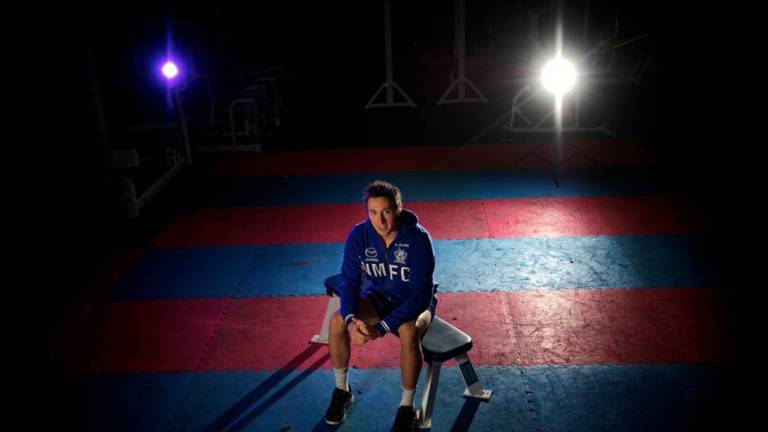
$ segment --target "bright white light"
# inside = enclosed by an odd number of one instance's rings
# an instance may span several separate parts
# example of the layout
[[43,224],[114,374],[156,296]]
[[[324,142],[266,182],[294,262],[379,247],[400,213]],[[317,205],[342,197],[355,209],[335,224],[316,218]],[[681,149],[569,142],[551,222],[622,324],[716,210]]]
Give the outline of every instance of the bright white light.
[[177,76],[178,74],[178,68],[173,62],[169,61],[162,66],[162,72],[167,79],[171,79]]
[[541,79],[544,87],[556,95],[562,95],[569,91],[575,84],[577,75],[576,70],[572,64],[566,60],[560,57],[556,57],[548,62],[544,67]]

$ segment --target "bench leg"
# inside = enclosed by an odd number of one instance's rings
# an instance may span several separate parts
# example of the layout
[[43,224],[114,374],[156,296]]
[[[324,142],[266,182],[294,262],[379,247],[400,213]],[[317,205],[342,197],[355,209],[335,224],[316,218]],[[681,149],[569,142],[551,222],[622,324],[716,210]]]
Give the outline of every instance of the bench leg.
[[334,293],[329,299],[326,311],[320,330],[319,334],[315,335],[311,338],[311,343],[323,344],[327,345],[329,342],[329,325],[331,317],[340,309],[340,298]]
[[491,397],[492,392],[491,390],[483,389],[480,384],[476,374],[466,353],[464,353],[454,358],[458,365],[466,386],[466,388],[463,397],[471,397],[480,399],[484,401],[489,401]]
[[441,367],[441,362],[430,362],[428,367],[426,381],[421,403],[422,407],[418,412],[418,428],[423,429],[431,428],[431,420],[438,386]]

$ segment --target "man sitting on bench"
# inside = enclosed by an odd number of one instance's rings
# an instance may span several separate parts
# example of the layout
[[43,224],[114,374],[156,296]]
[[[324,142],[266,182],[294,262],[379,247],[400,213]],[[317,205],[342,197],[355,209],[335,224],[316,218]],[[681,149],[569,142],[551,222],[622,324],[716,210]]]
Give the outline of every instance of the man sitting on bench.
[[403,209],[401,191],[393,184],[377,180],[366,187],[362,198],[369,218],[352,228],[345,245],[339,292],[341,306],[339,312],[331,318],[329,331],[331,356],[336,386],[324,420],[330,425],[337,425],[343,422],[354,397],[348,382],[348,368],[350,356],[350,341],[359,346],[390,333],[399,336],[401,349],[400,359],[402,395],[392,431],[416,431],[416,412],[413,407],[413,400],[423,360],[419,337],[426,330],[434,316],[437,302],[433,280],[435,261],[431,237],[413,212]]

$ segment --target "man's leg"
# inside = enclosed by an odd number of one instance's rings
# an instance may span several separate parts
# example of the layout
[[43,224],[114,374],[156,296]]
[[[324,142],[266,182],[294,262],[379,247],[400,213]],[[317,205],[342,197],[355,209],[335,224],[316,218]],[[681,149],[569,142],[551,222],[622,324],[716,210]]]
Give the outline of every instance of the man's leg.
[[335,314],[331,319],[329,325],[329,335],[330,341],[329,346],[333,368],[338,369],[347,368],[348,366],[350,355],[350,339],[343,319],[339,314]]
[[[343,422],[346,416],[346,412],[354,399],[351,388],[348,384],[348,368],[350,356],[350,337],[343,319],[339,314],[334,314],[329,323],[329,335],[330,339],[329,346],[336,387],[333,393],[332,398],[325,417],[325,422],[330,425],[337,425]],[[360,304],[359,319],[366,321],[378,322],[378,317],[370,299],[362,298]]]
[[[335,314],[331,319],[329,327],[329,333],[330,341],[329,346],[333,368],[338,369],[348,368],[350,356],[350,338],[342,316]],[[375,308],[371,300],[367,297],[363,297],[360,302],[359,313],[359,319],[369,324],[374,324],[378,322],[379,318]]]
[[413,407],[413,400],[423,360],[423,356],[420,343],[420,337],[430,324],[432,318],[430,311],[425,311],[415,320],[401,324],[398,328],[401,345],[401,373],[402,393],[400,405],[391,431],[411,431],[416,429],[416,413]]
[[423,356],[420,343],[420,337],[430,324],[432,318],[430,311],[424,311],[416,320],[407,322],[402,324],[398,327],[398,332],[400,336],[401,348],[401,375],[403,388],[407,390],[412,390],[416,388],[423,360]]

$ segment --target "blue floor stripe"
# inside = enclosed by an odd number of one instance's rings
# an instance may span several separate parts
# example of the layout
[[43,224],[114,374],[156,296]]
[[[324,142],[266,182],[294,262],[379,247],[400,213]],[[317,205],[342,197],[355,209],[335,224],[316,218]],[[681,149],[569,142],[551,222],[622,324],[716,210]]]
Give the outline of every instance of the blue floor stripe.
[[[492,400],[486,404],[462,398],[463,382],[456,368],[444,368],[441,375],[432,430],[515,431],[630,431],[689,430],[692,426],[724,420],[731,414],[725,406],[732,396],[722,389],[729,372],[724,365],[667,365],[480,367],[475,370],[483,386],[493,390]],[[329,431],[322,420],[333,385],[333,376],[330,370],[308,369],[301,371],[232,372],[168,375],[101,376],[75,379],[73,384],[83,406],[88,430],[126,431],[130,430],[153,431],[223,430],[232,431]],[[400,375],[397,369],[351,369],[350,379],[356,398],[347,420],[338,431],[389,431],[400,397]],[[423,371],[415,402],[421,401],[424,376]]]
[[560,188],[554,185],[552,170],[500,171],[414,172],[397,172],[251,177],[215,177],[206,179],[201,192],[190,198],[188,205],[194,207],[224,207],[268,205],[348,203],[360,201],[362,188],[373,179],[385,179],[399,186],[403,190],[405,200],[457,200],[535,197],[661,194],[666,188],[658,178],[658,173],[648,168],[625,167],[620,168],[580,170],[563,173]]
[[54,403],[67,406],[68,421],[72,427],[60,427],[68,422],[64,419],[57,421],[58,428],[65,430],[109,431],[163,431],[164,425],[173,419],[175,410],[182,406],[184,399],[188,394],[190,383],[196,378],[191,374],[132,374],[130,375],[113,375],[91,376],[71,379],[67,390],[67,397]]
[[[501,291],[547,289],[677,287],[703,286],[711,282],[708,273],[711,267],[706,256],[707,240],[704,236],[667,235],[663,236],[613,236],[452,240],[435,240],[437,265],[435,275],[442,291]],[[114,299],[135,299],[237,297],[288,295],[317,295],[323,293],[322,282],[327,276],[340,272],[343,244],[322,244],[186,248],[158,248],[149,250],[119,283],[110,296]]]
[[116,289],[109,297],[125,299],[154,299],[224,297],[233,295],[241,281],[253,267],[260,267],[264,264],[253,263],[254,247],[214,247],[212,248],[175,248],[171,249],[159,248],[149,249],[118,283]]

